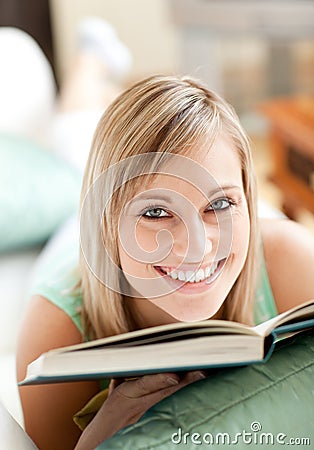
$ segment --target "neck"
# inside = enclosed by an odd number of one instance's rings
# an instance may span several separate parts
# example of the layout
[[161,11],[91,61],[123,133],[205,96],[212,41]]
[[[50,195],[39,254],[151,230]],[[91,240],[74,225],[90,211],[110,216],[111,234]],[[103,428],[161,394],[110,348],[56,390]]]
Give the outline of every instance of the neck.
[[[160,325],[164,325],[178,322],[178,320],[173,317],[151,302],[145,298],[140,298],[126,297],[124,301],[128,302],[127,306],[130,315],[134,321],[137,329],[142,329],[156,326]],[[223,304],[219,311],[212,316],[207,319],[209,320],[223,320]]]
[[134,319],[139,329],[147,328],[155,326],[173,323],[177,322],[177,320],[168,314],[145,298],[128,298],[128,307],[131,315]]

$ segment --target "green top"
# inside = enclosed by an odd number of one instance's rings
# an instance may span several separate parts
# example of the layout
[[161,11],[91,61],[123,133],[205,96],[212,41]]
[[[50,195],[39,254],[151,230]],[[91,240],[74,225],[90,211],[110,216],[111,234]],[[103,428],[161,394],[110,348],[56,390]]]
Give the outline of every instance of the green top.
[[263,251],[261,251],[261,256],[259,277],[259,281],[255,296],[254,309],[254,320],[255,326],[270,319],[278,315],[278,312],[274,298],[271,287],[264,258]]
[[[41,274],[39,274],[36,284],[31,288],[31,294],[39,294],[46,298],[51,302],[62,309],[73,321],[81,333],[83,333],[81,318],[82,298],[82,292],[78,286],[79,282],[79,272],[77,266],[77,249],[72,248],[67,251],[63,250],[64,254],[59,260],[63,262],[55,270],[54,258],[47,264],[42,267]],[[278,314],[270,285],[263,255],[261,251],[260,278],[259,285],[256,293],[254,307],[254,321],[256,325],[270,319]]]
[[31,295],[40,295],[46,298],[52,303],[61,308],[73,321],[83,335],[83,330],[81,318],[82,298],[82,292],[78,286],[80,279],[78,265],[78,243],[74,241],[63,248],[55,251],[42,261],[39,261],[40,270],[35,274],[34,281],[30,290]]

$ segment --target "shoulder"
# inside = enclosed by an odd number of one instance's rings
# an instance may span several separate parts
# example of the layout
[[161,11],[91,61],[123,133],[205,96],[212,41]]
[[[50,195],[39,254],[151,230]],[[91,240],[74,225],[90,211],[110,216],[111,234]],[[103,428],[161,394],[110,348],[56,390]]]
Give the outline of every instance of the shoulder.
[[262,219],[261,224],[262,236],[266,265],[271,285],[279,313],[314,297],[314,279],[313,275],[314,259],[314,235],[309,230],[297,223],[286,219]]
[[32,297],[21,325],[18,342],[18,355],[23,360],[22,365],[24,369],[27,364],[42,353],[54,348],[75,344],[82,341],[82,337],[80,332],[71,319],[64,311],[44,297],[37,295]]

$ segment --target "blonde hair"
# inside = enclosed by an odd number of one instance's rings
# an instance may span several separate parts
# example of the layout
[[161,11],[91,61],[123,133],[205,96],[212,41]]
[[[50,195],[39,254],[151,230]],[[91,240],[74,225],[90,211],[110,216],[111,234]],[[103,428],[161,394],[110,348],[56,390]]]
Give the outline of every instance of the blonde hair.
[[[137,83],[120,95],[108,108],[103,115],[96,129],[83,181],[81,200],[82,205],[90,189],[103,173],[115,164],[133,156],[145,153],[152,154],[148,169],[159,164],[163,154],[187,154],[195,143],[213,142],[218,135],[223,133],[231,139],[240,156],[244,192],[247,200],[250,222],[250,232],[249,247],[245,264],[238,278],[231,289],[222,307],[223,318],[251,324],[256,277],[256,268],[258,240],[256,194],[255,178],[248,140],[232,107],[216,94],[210,91],[198,81],[187,77],[161,76],[153,76]],[[128,308],[128,301],[117,291],[106,286],[119,286],[118,275],[106,265],[95,238],[95,205],[91,205],[88,218],[87,240],[92,244],[89,253],[95,266],[103,268],[101,282],[94,274],[81,251],[80,259],[81,281],[83,296],[83,305],[82,314],[85,331],[92,339],[129,331],[138,327]],[[114,263],[120,268],[117,240],[119,212],[133,195],[142,180],[135,177],[131,182],[125,183],[112,199],[109,206],[104,212],[104,244]],[[115,191],[114,184],[132,178],[132,168],[127,165],[119,173],[120,181],[109,177],[101,189]],[[110,278],[110,284],[105,282]]]

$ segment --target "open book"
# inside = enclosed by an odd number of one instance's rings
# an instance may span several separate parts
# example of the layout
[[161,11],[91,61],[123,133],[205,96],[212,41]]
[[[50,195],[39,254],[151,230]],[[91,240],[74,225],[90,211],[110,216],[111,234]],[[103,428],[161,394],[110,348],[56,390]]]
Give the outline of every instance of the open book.
[[181,371],[238,365],[245,365],[260,362],[265,362],[270,356],[277,341],[291,336],[304,330],[314,327],[314,299],[277,316],[255,327],[249,327],[235,322],[220,320],[212,320],[190,323],[178,323],[154,327],[53,350],[42,355],[28,366],[26,378],[19,385],[47,383],[53,383],[65,381],[98,379],[136,376],[148,373],[154,373],[168,371]]

